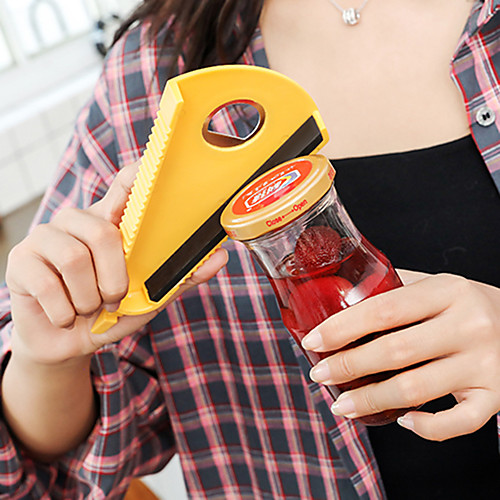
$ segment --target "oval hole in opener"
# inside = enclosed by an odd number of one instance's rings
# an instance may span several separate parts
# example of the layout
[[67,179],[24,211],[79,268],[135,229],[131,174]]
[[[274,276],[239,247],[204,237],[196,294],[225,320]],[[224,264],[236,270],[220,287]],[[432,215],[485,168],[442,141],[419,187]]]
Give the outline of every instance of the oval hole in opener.
[[240,145],[252,138],[261,128],[264,122],[265,114],[263,107],[259,104],[253,101],[247,100],[235,100],[224,104],[215,109],[206,119],[202,128],[202,134],[204,138],[209,144],[219,147],[232,147]]

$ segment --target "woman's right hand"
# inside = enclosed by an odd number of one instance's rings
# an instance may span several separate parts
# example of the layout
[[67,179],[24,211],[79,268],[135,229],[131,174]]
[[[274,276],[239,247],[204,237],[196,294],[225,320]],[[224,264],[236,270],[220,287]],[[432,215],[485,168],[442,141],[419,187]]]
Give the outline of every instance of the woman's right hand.
[[[105,197],[86,210],[62,209],[50,223],[37,226],[28,237],[13,249],[9,257],[6,278],[11,295],[11,307],[13,323],[11,342],[11,356],[3,374],[1,391],[3,414],[12,432],[27,452],[37,460],[51,462],[84,441],[95,424],[99,412],[89,363],[93,353],[105,344],[117,341],[132,333],[152,319],[157,311],[140,316],[122,317],[104,334],[92,334],[91,329],[102,307],[114,310],[127,291],[128,281],[120,232],[118,228],[137,170],[136,165],[122,169],[117,175]],[[227,255],[223,249],[213,255],[183,286],[179,291],[209,279],[226,263]]]
[[[139,316],[121,317],[116,325],[103,334],[91,334],[91,328],[102,307],[115,311],[128,289],[128,279],[120,232],[118,226],[138,168],[137,164],[122,169],[117,175],[105,197],[100,201],[85,210],[70,208],[62,209],[50,223],[36,226],[30,235],[14,248],[9,255],[6,278],[11,297],[14,328],[12,336],[12,350],[33,362],[49,365],[62,363],[71,359],[87,356],[106,344],[119,340],[140,328],[154,317],[158,311]],[[226,250],[219,250],[187,280],[177,295],[192,286],[208,280],[218,272],[227,262]]]

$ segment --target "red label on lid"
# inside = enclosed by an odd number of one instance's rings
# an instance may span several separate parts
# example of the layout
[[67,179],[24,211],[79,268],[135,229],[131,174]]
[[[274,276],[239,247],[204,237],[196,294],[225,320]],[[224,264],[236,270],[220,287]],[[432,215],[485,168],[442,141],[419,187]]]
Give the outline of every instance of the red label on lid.
[[237,215],[244,215],[256,211],[269,205],[286,194],[291,191],[305,179],[310,172],[313,164],[308,160],[297,160],[283,166],[278,169],[274,169],[257,182],[252,184],[240,194],[233,206],[233,212]]

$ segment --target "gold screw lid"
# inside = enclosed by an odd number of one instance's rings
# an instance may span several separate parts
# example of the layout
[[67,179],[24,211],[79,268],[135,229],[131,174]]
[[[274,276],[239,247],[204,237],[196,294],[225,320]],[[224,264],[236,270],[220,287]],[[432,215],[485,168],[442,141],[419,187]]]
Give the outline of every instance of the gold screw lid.
[[335,170],[326,157],[322,155],[310,155],[297,158],[279,165],[257,178],[241,190],[231,201],[221,215],[221,224],[230,238],[238,240],[247,240],[252,239],[284,226],[301,215],[322,198],[332,185],[335,174]]

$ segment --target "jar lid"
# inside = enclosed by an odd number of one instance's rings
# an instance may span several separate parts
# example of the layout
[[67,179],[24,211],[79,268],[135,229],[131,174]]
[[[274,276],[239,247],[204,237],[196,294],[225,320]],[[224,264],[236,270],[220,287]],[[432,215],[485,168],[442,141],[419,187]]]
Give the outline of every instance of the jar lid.
[[259,177],[243,188],[230,202],[221,215],[221,224],[230,237],[237,240],[247,240],[255,238],[281,227],[294,220],[305,212],[324,196],[331,186],[335,175],[335,170],[326,157],[322,155],[308,155],[280,164]]

